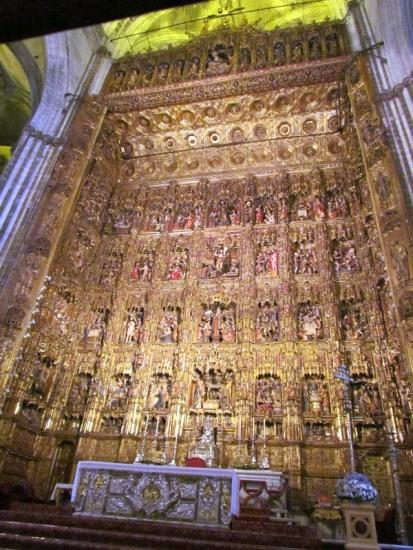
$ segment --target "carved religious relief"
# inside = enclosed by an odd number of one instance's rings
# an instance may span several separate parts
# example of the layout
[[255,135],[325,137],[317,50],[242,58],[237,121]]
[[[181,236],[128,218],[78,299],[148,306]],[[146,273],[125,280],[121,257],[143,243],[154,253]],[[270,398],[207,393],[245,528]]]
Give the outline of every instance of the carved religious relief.
[[232,303],[226,304],[216,301],[211,304],[204,304],[202,307],[202,314],[199,326],[198,335],[198,341],[206,343],[213,342],[235,342],[236,335],[235,312],[235,304]]
[[307,301],[298,305],[297,312],[297,332],[299,340],[313,340],[322,339],[324,336],[324,332],[322,316],[320,306],[317,304]]
[[278,377],[270,374],[262,374],[257,377],[255,381],[255,403],[257,412],[266,413],[272,413],[276,415],[280,415],[283,414],[282,383]]
[[107,408],[111,409],[123,409],[126,405],[129,396],[131,392],[131,378],[130,374],[126,373],[119,373],[113,376],[112,375],[109,385],[109,389],[107,401]]
[[257,276],[262,276],[264,275],[276,277],[279,273],[279,252],[275,233],[271,233],[269,234],[261,234],[257,235],[257,242],[256,247],[257,253],[256,258],[255,271]]
[[151,232],[161,232],[168,231],[171,229],[173,218],[173,204],[169,195],[169,189],[166,187],[159,187],[151,190],[148,195],[147,204],[143,226],[144,231]]
[[241,224],[241,203],[240,198],[241,186],[235,182],[227,181],[223,181],[211,186],[212,197],[213,197],[208,206],[207,223],[207,227],[232,226],[237,226]]
[[391,248],[391,256],[393,264],[397,279],[399,283],[404,283],[409,280],[410,273],[408,257],[408,253],[405,246],[399,242],[394,242]]
[[255,214],[255,224],[260,225],[258,224],[275,225],[278,221],[278,203],[277,199],[278,183],[276,179],[270,177],[257,180],[256,189]]
[[234,380],[235,374],[233,370],[228,368],[224,369],[212,367],[212,368],[205,367],[204,369],[195,369],[193,373],[190,401],[190,407],[196,410],[200,409],[205,410],[219,410],[226,411],[230,410],[233,404],[234,394]]
[[67,407],[71,413],[78,413],[82,414],[84,412],[89,394],[92,382],[92,374],[90,373],[80,372],[73,381],[69,396],[67,403]]
[[176,195],[176,208],[174,212],[172,225],[171,226],[171,231],[191,230],[202,227],[204,222],[204,208],[201,190],[191,186],[182,186],[177,187],[175,195]]
[[143,328],[145,314],[144,307],[137,306],[133,306],[127,309],[127,318],[124,326],[124,330],[122,336],[121,341],[129,344],[138,343],[142,342],[144,328]]
[[312,226],[307,227],[301,226],[298,229],[293,231],[292,238],[292,263],[293,273],[296,275],[312,275],[319,272],[315,232]]
[[102,345],[107,335],[108,324],[110,311],[107,307],[99,306],[91,309],[91,310],[88,316],[89,320],[83,327],[83,336],[82,340],[85,345]]
[[352,340],[362,338],[368,336],[368,324],[362,303],[352,298],[346,300],[342,300],[339,305],[341,331],[344,339]]
[[330,400],[328,386],[324,381],[323,377],[319,377],[310,375],[304,379],[302,388],[303,390],[303,411],[305,414],[321,416],[322,415],[329,415],[331,411],[330,404]]
[[34,364],[33,377],[29,393],[34,397],[37,397],[41,399],[45,399],[48,390],[50,386],[52,372],[52,368],[55,364],[55,360],[48,356],[38,351]]
[[377,384],[367,379],[361,379],[356,381],[352,386],[352,396],[353,412],[355,416],[369,416],[373,417],[382,415],[382,407],[380,395],[377,386]]
[[330,234],[332,238],[331,242],[333,267],[335,273],[339,274],[342,273],[360,271],[360,266],[356,251],[354,240],[354,233],[351,227],[347,227],[343,225],[338,225],[331,229]]
[[174,246],[170,256],[167,271],[165,278],[169,281],[177,281],[185,279],[188,270],[189,250],[185,246],[184,242],[178,242]]
[[133,262],[129,275],[129,281],[133,283],[140,282],[150,282],[152,279],[155,261],[155,250],[151,248],[144,249],[143,248],[141,252]]
[[209,49],[208,49],[205,68],[205,74],[209,76],[210,75],[221,75],[226,73],[230,71],[233,59],[234,51],[234,47],[231,45],[225,46],[227,45],[219,43]]
[[326,192],[326,211],[328,219],[334,219],[348,217],[350,212],[348,202],[343,192],[342,188],[337,185],[333,184]]
[[235,236],[223,238],[207,238],[206,246],[201,257],[201,273],[200,275],[202,279],[231,278],[240,276],[240,255],[239,246]]
[[257,307],[256,326],[256,338],[257,342],[274,342],[280,340],[280,329],[279,308],[275,300],[265,300],[258,303]]
[[170,374],[164,373],[158,373],[154,374],[150,381],[146,403],[146,407],[150,409],[160,410],[169,409],[170,404],[172,385]]
[[134,194],[117,194],[112,199],[107,211],[106,221],[104,231],[108,235],[128,235],[130,232],[132,227],[138,224],[140,217],[140,211],[135,207],[137,198]]
[[106,288],[113,288],[117,281],[122,267],[123,257],[123,252],[115,249],[112,252],[106,253],[102,251],[105,255],[104,260],[100,274],[98,283]]
[[159,342],[164,343],[177,343],[179,331],[178,330],[180,320],[181,312],[180,308],[172,305],[168,305],[163,308],[162,312],[162,316],[160,321],[158,325],[158,336]]

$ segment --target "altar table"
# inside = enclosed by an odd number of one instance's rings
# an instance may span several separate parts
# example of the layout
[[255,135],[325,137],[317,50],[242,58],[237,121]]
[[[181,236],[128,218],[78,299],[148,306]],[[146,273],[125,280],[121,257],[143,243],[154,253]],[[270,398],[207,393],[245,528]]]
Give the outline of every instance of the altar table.
[[232,516],[239,516],[239,476],[233,469],[193,468],[173,466],[161,466],[138,464],[127,464],[87,461],[80,461],[77,467],[72,494],[72,502],[77,513],[101,515],[105,516],[168,521],[181,521],[195,523],[217,525],[228,525]]

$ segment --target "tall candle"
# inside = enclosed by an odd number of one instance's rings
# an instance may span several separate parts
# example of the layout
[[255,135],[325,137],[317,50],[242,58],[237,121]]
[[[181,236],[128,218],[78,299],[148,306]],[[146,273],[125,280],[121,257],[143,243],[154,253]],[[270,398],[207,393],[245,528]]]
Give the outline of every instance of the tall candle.
[[241,439],[241,416],[239,416],[238,429],[238,439]]
[[159,425],[159,420],[160,420],[159,416],[157,416],[156,425],[155,437],[159,436],[158,435]]
[[266,434],[266,417],[264,417],[264,423],[263,436],[265,440]]
[[255,434],[255,419],[253,416],[252,421],[252,437],[254,440]]

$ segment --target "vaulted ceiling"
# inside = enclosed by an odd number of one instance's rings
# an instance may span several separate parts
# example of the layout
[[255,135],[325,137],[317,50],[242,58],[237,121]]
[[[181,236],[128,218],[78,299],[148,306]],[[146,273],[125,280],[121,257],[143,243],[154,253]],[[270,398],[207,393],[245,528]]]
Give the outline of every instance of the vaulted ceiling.
[[138,53],[181,45],[198,35],[225,26],[238,27],[252,25],[262,30],[271,30],[277,27],[286,27],[301,24],[319,23],[327,19],[334,20],[343,19],[347,10],[347,0],[210,0],[206,2],[196,3],[181,7],[176,7],[103,24],[104,31],[108,39],[113,56],[117,58]]

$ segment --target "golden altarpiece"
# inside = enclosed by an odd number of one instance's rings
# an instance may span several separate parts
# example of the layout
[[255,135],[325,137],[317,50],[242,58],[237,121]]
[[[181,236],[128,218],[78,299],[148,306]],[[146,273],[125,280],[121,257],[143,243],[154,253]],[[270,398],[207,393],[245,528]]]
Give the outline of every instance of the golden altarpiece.
[[147,461],[171,460],[174,435],[178,435],[177,462],[183,465],[208,416],[214,424],[221,467],[244,466],[267,455],[271,466],[289,476],[293,506],[307,508],[322,494],[333,494],[336,479],[348,468],[347,421],[341,382],[334,375],[339,364],[346,363],[354,380],[351,396],[359,470],[366,472],[379,488],[383,505],[393,501],[387,452],[389,431],[393,432],[400,450],[399,472],[406,499],[413,494],[411,367],[413,346],[412,247],[403,194],[374,100],[363,56],[351,56],[344,25],[340,23],[262,33],[250,27],[202,35],[183,48],[169,49],[119,61],[112,70],[101,95],[84,100],[49,184],[41,213],[33,225],[33,233],[2,328],[1,452],[3,477],[11,479],[26,477],[40,497],[48,495],[56,481],[69,481],[78,460],[133,461],[139,450]]

